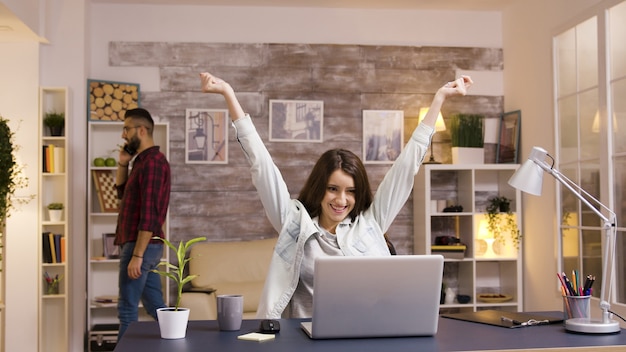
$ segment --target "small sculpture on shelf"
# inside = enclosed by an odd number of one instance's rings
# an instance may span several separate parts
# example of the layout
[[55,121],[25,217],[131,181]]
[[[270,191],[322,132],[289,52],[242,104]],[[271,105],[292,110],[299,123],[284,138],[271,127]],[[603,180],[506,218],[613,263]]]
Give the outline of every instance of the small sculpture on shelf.
[[[497,196],[489,199],[489,204],[486,208],[489,232],[493,234],[493,238],[501,243],[505,243],[506,239],[503,235],[504,233],[508,232],[515,248],[518,249],[522,236],[516,222],[515,216],[512,211],[510,206],[511,200],[503,196]],[[504,219],[500,216],[504,214]]]

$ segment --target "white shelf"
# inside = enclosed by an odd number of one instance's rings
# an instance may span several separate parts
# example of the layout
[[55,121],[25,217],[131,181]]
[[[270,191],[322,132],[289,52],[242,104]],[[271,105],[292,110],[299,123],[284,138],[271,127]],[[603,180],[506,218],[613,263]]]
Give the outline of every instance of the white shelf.
[[[59,136],[50,136],[47,128],[43,123],[43,119],[46,113],[53,111],[65,114],[65,132],[71,128],[71,118],[68,112],[68,92],[66,87],[41,87],[40,92],[40,102],[39,111],[40,123],[39,146],[41,151],[44,145],[52,145],[64,148],[64,154],[56,154],[64,159],[64,169],[60,172],[44,172],[42,162],[39,163],[39,192],[41,196],[39,201],[40,215],[38,222],[40,230],[38,252],[39,264],[39,313],[38,326],[40,339],[39,344],[39,351],[67,351],[69,338],[69,303],[68,290],[70,277],[68,268],[71,262],[69,246],[72,234],[68,230],[68,225],[71,214],[71,206],[68,201],[69,175],[64,170],[69,170],[71,161],[68,157],[70,144],[65,135]],[[61,249],[66,253],[65,262],[53,263],[46,263],[43,259],[43,232],[50,232],[62,235],[65,248]],[[64,203],[63,221],[48,221],[46,205],[53,202]],[[44,273],[61,277],[59,285],[59,294],[47,294]]]
[[[431,248],[437,236],[447,236],[456,237],[467,247],[462,259],[444,259],[444,283],[456,288],[457,294],[468,295],[472,298],[468,303],[441,304],[441,310],[474,311],[481,309],[494,308],[519,311],[523,310],[522,299],[522,260],[521,249],[515,249],[510,239],[505,245],[498,245],[498,255],[491,257],[484,257],[484,242],[480,242],[477,235],[479,222],[485,214],[485,209],[491,196],[505,196],[512,200],[512,206],[520,230],[522,221],[521,193],[507,184],[508,179],[519,166],[512,164],[460,165],[444,164],[432,165],[424,164],[416,177],[413,196],[414,206],[414,254],[431,254]],[[499,293],[512,295],[513,299],[507,302],[491,303],[478,301],[477,296],[482,293]],[[463,207],[461,212],[442,212],[437,201],[446,201],[446,206],[457,205]]]
[[[94,186],[92,171],[96,170],[116,172],[117,167],[93,166],[93,160],[98,157],[114,157],[117,161],[119,146],[124,144],[122,136],[123,122],[115,121],[88,121],[88,145],[87,162],[89,166],[86,172],[88,179],[87,202],[88,206],[87,255],[87,323],[88,329],[86,337],[97,333],[91,330],[97,325],[119,324],[116,303],[97,304],[93,302],[95,297],[116,295],[118,287],[119,259],[104,258],[102,239],[102,233],[114,233],[117,221],[117,212],[102,212],[100,206]],[[169,124],[155,122],[154,141],[160,147],[160,151],[169,157]],[[169,302],[170,281],[163,278],[162,283],[165,302]],[[140,304],[140,320],[151,320],[144,310]],[[164,226],[166,235],[169,239],[169,219]],[[164,249],[164,255],[168,255],[169,251]],[[167,256],[164,260],[168,260]]]

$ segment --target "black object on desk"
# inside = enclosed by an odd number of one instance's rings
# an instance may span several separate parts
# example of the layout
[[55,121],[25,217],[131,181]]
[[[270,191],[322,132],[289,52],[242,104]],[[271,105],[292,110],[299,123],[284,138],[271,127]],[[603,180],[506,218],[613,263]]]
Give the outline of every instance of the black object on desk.
[[[238,340],[237,336],[258,330],[261,320],[243,320],[241,331],[227,332],[220,332],[216,321],[189,321],[186,339],[174,340],[161,339],[157,322],[135,322],[131,324],[123,337],[116,346],[115,352],[132,352],[139,351],[164,352],[221,351],[280,352],[306,351],[341,352],[383,351],[387,352],[416,351],[422,352],[503,350],[551,348],[564,348],[574,350],[578,347],[593,347],[594,351],[598,351],[605,347],[626,345],[626,333],[607,335],[589,335],[573,334],[566,332],[562,324],[532,326],[522,329],[505,329],[500,327],[452,319],[440,318],[438,332],[434,337],[412,337],[349,339],[311,340],[300,327],[301,319],[280,319],[281,331],[272,341],[259,342]],[[562,317],[564,312],[542,312],[538,314],[554,317]]]
[[558,317],[536,313],[531,313],[515,312],[495,310],[481,310],[483,311],[472,312],[441,314],[442,317],[461,320],[470,322],[486,324],[508,328],[517,328],[538,325],[543,325],[559,323],[563,323],[563,317]]

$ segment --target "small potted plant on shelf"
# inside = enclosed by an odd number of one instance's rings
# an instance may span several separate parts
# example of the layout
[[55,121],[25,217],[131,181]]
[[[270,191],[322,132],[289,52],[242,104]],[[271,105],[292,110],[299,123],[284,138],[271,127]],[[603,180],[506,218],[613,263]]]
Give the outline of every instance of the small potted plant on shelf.
[[451,117],[450,128],[452,154],[453,164],[480,164],[484,163],[484,133],[483,126],[484,116],[475,114],[456,114]]
[[[510,206],[511,200],[503,196],[497,196],[489,199],[489,204],[486,209],[488,225],[488,229],[493,235],[495,240],[505,244],[506,238],[502,235],[507,232],[508,232],[515,248],[518,249],[521,239],[521,234]],[[501,215],[505,215],[503,219]]]
[[65,117],[64,113],[60,113],[53,111],[54,112],[49,112],[45,114],[43,121],[44,125],[48,127],[50,132],[50,136],[60,136],[63,134],[63,130],[65,123]]
[[152,271],[162,276],[170,278],[176,283],[177,287],[176,303],[174,307],[161,308],[157,310],[158,320],[162,339],[179,339],[186,337],[186,331],[189,314],[189,309],[185,308],[179,307],[184,285],[194,279],[198,275],[185,275],[185,267],[192,258],[186,258],[186,252],[192,245],[198,242],[205,241],[207,237],[198,237],[191,239],[186,242],[181,240],[177,247],[168,240],[160,237],[152,237],[160,240],[168,247],[176,253],[177,265],[162,261],[158,266],[164,266],[170,269],[164,271],[155,269]]
[[62,212],[64,208],[63,203],[51,203],[47,205],[47,208],[49,213],[49,217],[50,221],[56,222],[61,221],[62,216]]

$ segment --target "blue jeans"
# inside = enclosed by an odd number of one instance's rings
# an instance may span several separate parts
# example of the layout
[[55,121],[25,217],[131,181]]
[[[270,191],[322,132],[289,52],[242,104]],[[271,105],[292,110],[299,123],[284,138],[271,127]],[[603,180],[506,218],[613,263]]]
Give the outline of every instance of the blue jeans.
[[120,340],[131,322],[138,320],[138,307],[140,299],[145,309],[156,321],[157,318],[156,309],[166,307],[163,298],[160,275],[150,271],[156,268],[162,258],[163,248],[163,244],[149,244],[143,255],[143,260],[141,269],[142,275],[137,279],[132,279],[128,277],[127,268],[132,256],[135,245],[134,241],[122,245],[120,251],[119,285],[118,317],[120,322],[120,326],[118,334],[118,341]]

